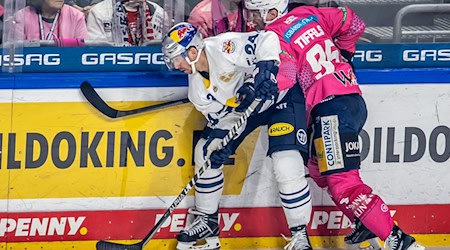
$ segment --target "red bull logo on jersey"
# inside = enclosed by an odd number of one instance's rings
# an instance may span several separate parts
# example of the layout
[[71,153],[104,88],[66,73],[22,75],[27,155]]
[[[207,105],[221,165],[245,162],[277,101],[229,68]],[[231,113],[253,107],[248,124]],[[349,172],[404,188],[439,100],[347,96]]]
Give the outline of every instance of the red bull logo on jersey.
[[229,41],[223,43],[223,46],[222,51],[228,54],[230,54],[234,52],[235,50],[235,46],[234,41],[233,43],[230,39]]

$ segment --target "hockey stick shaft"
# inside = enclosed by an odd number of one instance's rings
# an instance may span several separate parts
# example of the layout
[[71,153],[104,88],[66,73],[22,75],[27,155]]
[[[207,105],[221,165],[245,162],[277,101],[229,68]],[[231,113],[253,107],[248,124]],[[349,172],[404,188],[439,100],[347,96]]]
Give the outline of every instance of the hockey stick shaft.
[[[211,163],[208,159],[197,171],[194,176],[168,209],[143,240],[143,246],[145,246],[154,235],[161,226],[174,210],[181,202],[188,193],[195,185],[197,181],[204,172],[211,166]],[[238,132],[246,122],[248,118],[259,104],[261,100],[257,99],[250,105],[237,122],[230,130],[227,135],[223,138],[221,143],[216,150],[219,150],[223,148],[233,139],[234,139]]]
[[[133,245],[125,245],[114,243],[109,242],[101,241],[97,243],[97,250],[123,250],[127,249],[131,250],[138,249],[142,249],[152,238],[160,228],[182,201],[189,192],[195,185],[197,181],[206,170],[212,165],[208,159],[197,171],[193,177],[174,201],[159,220],[144,238],[140,242]],[[249,117],[253,112],[260,102],[262,100],[256,99],[247,109],[236,123],[230,130],[227,135],[223,138],[221,143],[216,150],[219,150],[226,146],[231,140],[235,138],[238,132],[246,122]]]
[[174,101],[171,101],[164,103],[142,107],[140,108],[129,110],[118,110],[113,108],[106,103],[95,90],[92,85],[88,81],[84,81],[80,86],[81,91],[90,104],[93,106],[103,114],[111,118],[116,118],[128,116],[145,112],[154,111],[174,106],[187,103],[190,101],[186,98]]

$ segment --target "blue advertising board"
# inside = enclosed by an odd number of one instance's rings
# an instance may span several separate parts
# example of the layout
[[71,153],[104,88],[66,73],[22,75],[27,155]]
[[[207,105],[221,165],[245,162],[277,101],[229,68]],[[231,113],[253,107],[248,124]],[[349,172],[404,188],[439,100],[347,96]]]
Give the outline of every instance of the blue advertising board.
[[[58,47],[27,47],[23,48],[22,53],[15,53],[12,59],[8,52],[1,56],[0,63],[3,67],[8,67],[13,60],[17,67],[16,72],[132,72],[166,71],[160,46],[150,46],[146,47],[74,47],[70,48]],[[432,44],[359,44],[353,60],[355,67],[359,69],[409,68],[446,68],[450,67],[450,44],[444,43],[436,43]]]
[[[168,71],[164,64],[160,46],[149,46],[147,47],[81,47],[73,48],[51,47],[26,47],[12,57],[17,68],[13,73],[0,73],[0,89],[34,89],[57,88],[78,88],[81,82],[88,81],[96,87],[168,87],[187,86],[187,76],[180,72]],[[364,44],[358,45],[354,58],[354,63],[359,84],[409,83],[450,83],[450,44],[436,44]],[[3,67],[3,72],[8,72],[9,62],[13,60],[6,53],[0,57],[0,63]]]

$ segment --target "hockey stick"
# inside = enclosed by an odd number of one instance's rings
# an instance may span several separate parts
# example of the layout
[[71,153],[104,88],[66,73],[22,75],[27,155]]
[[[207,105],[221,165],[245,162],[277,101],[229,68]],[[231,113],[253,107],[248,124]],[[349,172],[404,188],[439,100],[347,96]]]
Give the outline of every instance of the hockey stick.
[[80,85],[81,91],[90,104],[94,106],[98,110],[105,115],[111,118],[116,118],[123,117],[145,112],[158,110],[161,109],[178,105],[187,103],[190,101],[187,98],[154,105],[147,106],[135,109],[129,110],[118,110],[111,107],[102,99],[89,82],[85,81]]
[[[188,193],[195,185],[200,177],[211,165],[210,161],[208,160],[201,166],[190,181],[170,206],[159,220],[150,231],[140,242],[133,244],[128,245],[124,244],[115,243],[106,241],[98,241],[96,245],[96,250],[142,250],[144,247],[151,239],[156,233],[162,225],[172,213],[175,209],[181,202]],[[256,99],[251,104],[243,114],[238,121],[230,130],[226,136],[223,139],[217,150],[219,150],[226,146],[236,135],[238,131],[247,120],[248,118],[262,100]]]

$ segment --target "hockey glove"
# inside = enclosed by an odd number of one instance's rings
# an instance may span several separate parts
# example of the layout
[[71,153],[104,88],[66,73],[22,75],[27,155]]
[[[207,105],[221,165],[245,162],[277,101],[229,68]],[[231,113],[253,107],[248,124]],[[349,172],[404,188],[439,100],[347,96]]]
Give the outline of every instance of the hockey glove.
[[352,53],[346,50],[341,50],[341,54],[344,59],[345,62],[349,64],[352,68],[353,71],[355,71],[354,64],[353,66],[352,60],[354,53]]
[[220,168],[230,156],[231,154],[232,156],[232,142],[229,142],[225,147],[217,151],[212,152],[209,159],[210,159],[211,163],[211,168],[216,169]]
[[239,106],[235,108],[236,113],[237,112],[245,112],[251,104],[252,104],[256,97],[255,89],[251,83],[244,83],[244,85],[237,91],[238,95],[238,99],[240,102]]
[[276,61],[272,60],[262,61],[256,63],[256,68],[258,72],[255,76],[255,87],[256,97],[261,99],[264,101],[269,100],[273,100],[277,97],[278,91],[278,87],[276,77],[278,73],[278,66],[276,65]]
[[211,168],[216,169],[220,168],[228,157],[232,154],[232,142],[229,142],[223,149],[217,150],[221,144],[224,137],[228,134],[228,130],[217,129],[213,129],[209,135],[207,141],[203,147],[203,151],[204,159],[207,160],[209,159],[211,162]]

